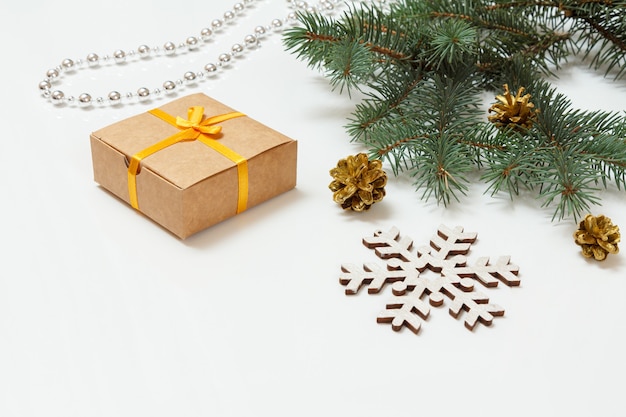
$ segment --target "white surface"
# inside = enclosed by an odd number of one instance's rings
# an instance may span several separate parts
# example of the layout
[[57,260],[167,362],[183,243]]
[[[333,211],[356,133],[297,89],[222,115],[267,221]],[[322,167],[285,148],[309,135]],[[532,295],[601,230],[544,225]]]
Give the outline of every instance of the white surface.
[[[0,417],[172,416],[403,416],[428,415],[471,416],[624,416],[624,382],[626,262],[623,253],[600,264],[583,258],[572,241],[573,221],[555,223],[533,198],[484,197],[482,184],[473,185],[464,203],[445,208],[420,201],[408,179],[391,179],[386,199],[364,215],[342,212],[331,200],[328,171],[339,159],[362,149],[350,143],[343,127],[356,101],[332,91],[323,77],[284,51],[279,36],[269,37],[258,50],[236,60],[232,69],[188,92],[204,92],[299,141],[298,189],[181,242],[97,186],[92,180],[89,132],[164,102],[89,110],[54,107],[40,97],[37,87],[46,70],[65,58],[180,40],[195,34],[232,4],[214,0],[179,2],[120,1],[94,2],[59,0],[52,2],[1,2],[0,15],[2,49],[0,117],[2,124],[0,228],[4,247],[0,260]],[[469,257],[507,255],[521,268],[521,287],[485,290],[507,312],[490,327],[479,325],[471,333],[443,307],[433,310],[418,336],[375,323],[388,295],[346,297],[338,280],[341,263],[377,262],[375,255],[361,244],[362,237],[394,225],[420,245],[426,243],[441,223],[479,233]],[[78,95],[83,89],[99,95],[153,85],[200,67],[260,24],[285,14],[283,1],[261,0],[215,42],[196,54],[149,69],[136,64],[112,71],[90,71],[67,80],[61,89]],[[572,64],[563,70],[558,84],[579,108],[621,110],[626,96],[626,82],[605,80],[582,65]],[[595,208],[626,230],[625,193],[603,192],[603,207]]]

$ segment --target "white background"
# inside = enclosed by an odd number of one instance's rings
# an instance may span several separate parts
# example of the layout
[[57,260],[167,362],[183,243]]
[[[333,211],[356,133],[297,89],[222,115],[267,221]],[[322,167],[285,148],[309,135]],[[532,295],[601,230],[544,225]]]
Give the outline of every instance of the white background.
[[[258,49],[237,58],[228,71],[185,92],[201,91],[299,141],[298,188],[181,242],[96,185],[92,178],[89,132],[165,102],[87,109],[52,106],[36,88],[47,70],[67,58],[84,58],[89,53],[110,54],[115,50],[182,41],[198,32],[232,5],[216,1],[58,1],[4,2],[0,4],[1,73],[0,234],[4,248],[0,255],[0,417],[182,416],[405,416],[428,415],[471,416],[624,416],[626,260],[621,254],[600,263],[584,259],[571,238],[577,224],[571,219],[552,223],[552,209],[542,209],[532,194],[516,199],[484,195],[485,185],[476,182],[462,202],[446,208],[420,200],[409,178],[390,178],[386,199],[364,214],[344,212],[332,202],[328,171],[339,159],[363,149],[351,143],[343,127],[359,98],[333,92],[324,77],[284,51],[279,33],[266,38]],[[379,262],[360,242],[375,230],[396,226],[419,245],[426,244],[440,223],[479,233],[469,257],[509,255],[520,268],[521,287],[485,289],[493,302],[502,305],[507,313],[488,327],[479,324],[472,333],[448,314],[447,307],[434,308],[418,335],[375,322],[390,294],[346,296],[338,280],[341,263]],[[59,88],[70,94],[106,95],[110,90],[133,91],[142,86],[154,87],[189,70],[197,70],[260,25],[287,14],[285,1],[259,0],[197,53],[99,70],[86,70],[64,80]],[[626,101],[626,82],[607,79],[574,61],[560,71],[556,84],[580,109],[622,110]],[[605,214],[626,230],[625,192],[611,190],[601,193],[603,206],[594,208],[594,214]]]

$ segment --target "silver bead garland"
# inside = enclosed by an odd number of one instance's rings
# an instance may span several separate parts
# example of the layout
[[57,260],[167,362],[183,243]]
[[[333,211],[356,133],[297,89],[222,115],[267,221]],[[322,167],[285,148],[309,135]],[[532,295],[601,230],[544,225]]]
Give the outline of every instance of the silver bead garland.
[[[65,74],[70,74],[87,66],[95,67],[107,64],[121,64],[133,59],[139,59],[162,55],[174,55],[180,52],[191,51],[198,49],[226,25],[232,22],[256,1],[254,0],[243,0],[234,4],[232,8],[224,12],[221,18],[212,19],[209,26],[201,29],[198,36],[190,36],[178,45],[170,41],[166,42],[160,47],[153,47],[143,44],[133,50],[116,49],[111,56],[89,53],[85,59],[63,59],[61,64],[46,71],[44,80],[39,83],[38,87],[42,95],[55,105],[72,105],[77,104],[83,107],[109,104],[115,106],[127,102],[157,98],[165,94],[170,94],[212,76],[229,65],[234,58],[250,50],[256,49],[261,39],[270,33],[281,31],[284,25],[295,21],[297,11],[305,11],[317,13],[333,13],[343,0],[319,0],[316,5],[311,5],[305,1],[286,0],[290,11],[285,19],[272,19],[269,25],[256,26],[253,32],[245,36],[242,43],[234,43],[229,50],[219,54],[216,61],[207,63],[198,71],[186,71],[181,79],[165,80],[160,87],[154,88],[140,87],[134,92],[121,93],[114,90],[109,92],[105,97],[92,95],[85,92],[75,97],[55,88]],[[382,4],[385,0],[377,0]]]

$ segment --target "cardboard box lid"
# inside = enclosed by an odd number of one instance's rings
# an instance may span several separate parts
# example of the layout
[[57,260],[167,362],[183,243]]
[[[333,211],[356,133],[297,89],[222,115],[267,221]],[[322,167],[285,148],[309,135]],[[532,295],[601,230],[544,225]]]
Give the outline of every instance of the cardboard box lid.
[[[185,189],[215,174],[234,166],[233,162],[216,151],[199,141],[181,142],[159,151],[142,160],[141,165],[142,169],[149,169],[181,189]],[[129,158],[133,155],[180,131],[180,129],[149,113],[145,112],[95,131],[91,134]],[[268,150],[294,140],[246,116],[232,119],[219,123],[222,128],[222,132],[215,139],[248,160]],[[215,116],[236,111],[200,92],[180,98],[161,106],[161,110],[175,117],[179,116],[187,120],[187,109],[192,106],[203,106],[205,117]]]

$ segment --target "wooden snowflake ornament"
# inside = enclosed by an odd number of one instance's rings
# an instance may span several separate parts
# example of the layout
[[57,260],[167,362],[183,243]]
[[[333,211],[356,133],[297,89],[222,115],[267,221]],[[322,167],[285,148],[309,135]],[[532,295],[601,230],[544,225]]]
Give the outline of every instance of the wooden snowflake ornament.
[[[378,257],[386,261],[386,269],[370,262],[360,267],[350,264],[341,265],[342,272],[339,282],[346,287],[345,291],[347,295],[357,294],[361,288],[367,287],[368,293],[373,294],[380,292],[387,284],[391,285],[393,297],[386,305],[386,309],[377,316],[377,323],[391,323],[393,330],[398,331],[405,327],[417,334],[423,322],[429,315],[431,306],[438,307],[443,305],[447,297],[450,301],[449,313],[457,319],[465,311],[465,327],[472,331],[478,321],[489,326],[495,317],[504,315],[504,309],[496,304],[489,303],[489,298],[473,288],[476,281],[485,287],[496,287],[500,281],[509,286],[519,286],[518,266],[511,264],[509,256],[501,256],[491,265],[488,257],[479,257],[473,265],[467,266],[467,255],[478,234],[464,232],[462,227],[451,228],[441,225],[438,229],[438,234],[431,238],[430,245],[413,250],[413,241],[408,237],[400,237],[399,230],[393,226],[388,232],[376,231],[373,236],[364,238],[363,242],[366,247],[373,249]],[[421,275],[426,269],[439,274],[435,279],[428,278]]]

